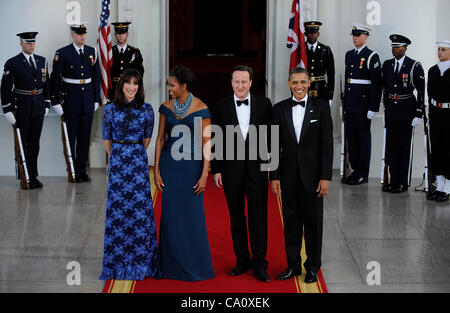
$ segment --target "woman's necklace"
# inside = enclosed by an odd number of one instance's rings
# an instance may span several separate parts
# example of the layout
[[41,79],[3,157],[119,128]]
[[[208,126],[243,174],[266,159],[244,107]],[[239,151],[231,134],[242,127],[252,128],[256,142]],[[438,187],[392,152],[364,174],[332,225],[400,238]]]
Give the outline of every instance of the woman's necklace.
[[190,92],[187,98],[184,103],[179,103],[177,98],[174,99],[174,109],[175,113],[179,119],[183,118],[189,110],[191,106],[193,100],[193,96]]

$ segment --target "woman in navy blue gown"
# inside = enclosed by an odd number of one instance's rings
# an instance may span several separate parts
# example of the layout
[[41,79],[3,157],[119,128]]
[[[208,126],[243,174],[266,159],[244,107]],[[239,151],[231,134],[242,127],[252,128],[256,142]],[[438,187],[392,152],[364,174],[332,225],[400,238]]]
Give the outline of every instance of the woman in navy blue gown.
[[[191,70],[183,66],[176,66],[170,72],[167,84],[172,99],[161,105],[159,110],[160,114],[158,137],[156,141],[155,164],[155,184],[162,193],[162,207],[159,242],[161,257],[161,267],[162,277],[185,281],[196,281],[209,279],[214,276],[206,228],[203,193],[206,186],[209,166],[209,150],[206,146],[211,136],[206,135],[205,127],[210,126],[210,113],[206,105],[199,99],[193,96],[191,92],[195,77]],[[208,155],[202,155],[204,150]]]
[[146,277],[152,277],[159,278],[159,255],[150,186],[148,162],[146,150],[149,144],[153,129],[154,117],[152,106],[144,101],[144,94],[142,78],[139,72],[133,69],[128,69],[123,74],[116,91],[115,101],[106,106],[103,116],[103,137],[109,157],[109,174],[106,213],[104,244],[103,269],[100,280],[114,279],[119,280],[142,280]]

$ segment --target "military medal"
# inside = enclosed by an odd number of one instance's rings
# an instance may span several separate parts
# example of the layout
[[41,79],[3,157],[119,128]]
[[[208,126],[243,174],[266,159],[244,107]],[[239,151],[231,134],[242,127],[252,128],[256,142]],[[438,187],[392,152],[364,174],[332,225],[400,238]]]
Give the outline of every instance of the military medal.
[[91,60],[92,66],[94,63],[94,59],[92,55],[89,56],[89,57]]
[[45,83],[46,79],[46,69],[44,68],[41,69],[42,73],[42,82]]
[[403,87],[406,88],[407,86],[408,78],[408,74],[402,74]]
[[362,69],[363,67],[363,63],[364,65],[365,58],[361,58],[360,63],[360,64],[359,68]]

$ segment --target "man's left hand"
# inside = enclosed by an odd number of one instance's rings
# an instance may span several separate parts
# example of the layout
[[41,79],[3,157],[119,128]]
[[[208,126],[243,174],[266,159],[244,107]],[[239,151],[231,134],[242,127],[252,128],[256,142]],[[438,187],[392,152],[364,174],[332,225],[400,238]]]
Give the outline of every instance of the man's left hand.
[[316,191],[316,192],[320,193],[318,194],[318,198],[320,198],[328,194],[330,182],[327,180],[320,180],[319,183],[318,187]]

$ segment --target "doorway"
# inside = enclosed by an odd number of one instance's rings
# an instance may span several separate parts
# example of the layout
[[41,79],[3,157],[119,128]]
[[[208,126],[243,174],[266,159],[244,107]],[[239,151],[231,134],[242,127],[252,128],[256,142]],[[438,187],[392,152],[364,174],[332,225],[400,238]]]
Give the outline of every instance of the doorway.
[[232,69],[237,65],[243,64],[253,68],[254,74],[251,92],[258,95],[265,95],[266,79],[266,19],[267,1],[257,0],[229,0],[220,2],[208,0],[170,0],[169,5],[169,70],[176,65],[183,65],[188,67],[195,73],[197,80],[193,93],[202,100],[212,109],[216,101],[232,94],[230,75]]

